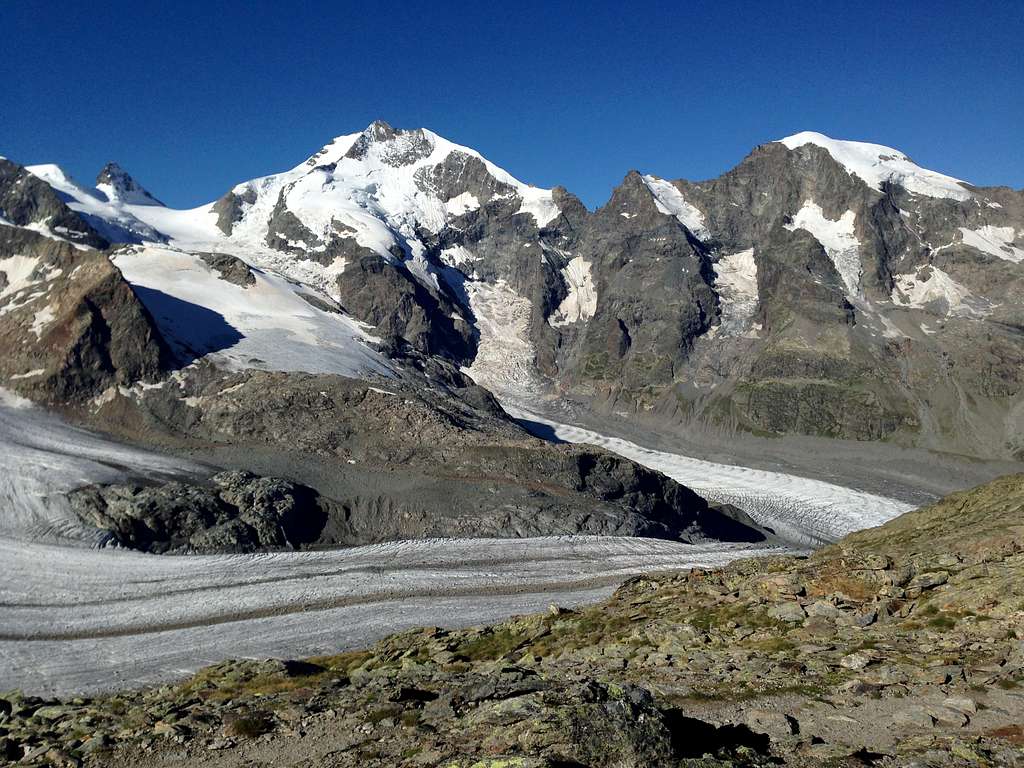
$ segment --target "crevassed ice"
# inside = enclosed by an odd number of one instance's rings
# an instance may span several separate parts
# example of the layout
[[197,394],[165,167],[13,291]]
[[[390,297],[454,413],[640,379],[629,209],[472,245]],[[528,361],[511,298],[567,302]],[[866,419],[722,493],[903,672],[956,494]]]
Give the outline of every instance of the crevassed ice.
[[467,282],[465,286],[468,296],[471,310],[476,318],[479,332],[477,353],[471,366],[463,369],[475,382],[495,392],[530,399],[542,391],[544,386],[538,375],[535,363],[536,353],[529,331],[532,303],[512,289],[503,278],[493,284],[482,282]]
[[757,268],[754,259],[754,248],[723,256],[713,267],[716,278],[715,285],[719,293],[721,310],[721,333],[726,336],[736,335],[746,330],[756,311],[758,300],[757,277]]

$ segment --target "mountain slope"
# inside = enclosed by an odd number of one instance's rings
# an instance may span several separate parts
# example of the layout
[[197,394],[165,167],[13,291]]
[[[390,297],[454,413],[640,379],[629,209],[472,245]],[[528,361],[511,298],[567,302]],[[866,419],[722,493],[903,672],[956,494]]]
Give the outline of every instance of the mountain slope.
[[[171,481],[120,465],[99,484],[73,466],[39,482],[16,471],[9,481],[9,508],[0,526],[9,535],[32,538],[41,530],[65,543],[99,539],[155,551],[246,551],[268,547],[341,546],[416,537],[618,534],[696,541],[713,538],[762,542],[769,536],[747,519],[709,506],[705,500],[660,474],[596,448],[556,446],[531,436],[448,361],[374,336],[333,299],[315,288],[222,251],[185,250],[175,240],[115,246],[101,252],[68,238],[90,232],[87,211],[111,208],[121,224],[143,209],[168,220],[190,216],[170,212],[117,168],[106,168],[96,189],[79,188],[57,169],[46,168],[48,179],[65,190],[58,195],[33,173],[9,163],[0,191],[21,224],[0,223],[0,335],[9,351],[0,364],[0,383],[87,426],[139,445],[207,457],[210,467],[199,480]],[[214,494],[219,468],[234,472],[224,493]],[[16,428],[2,438],[13,455],[22,450]],[[66,468],[62,447],[49,458],[55,468]],[[15,408],[10,420],[32,422]],[[68,476],[89,487],[67,486]],[[43,225],[66,220],[61,230]],[[28,496],[45,495],[41,506]]]
[[561,392],[602,411],[658,414],[658,420],[775,434],[799,433],[866,440],[882,439],[984,457],[1020,456],[1024,431],[1022,397],[1023,346],[1024,194],[1003,188],[980,188],[920,167],[895,149],[806,132],[758,147],[735,168],[714,180],[693,183],[630,172],[603,208],[591,213],[565,189],[541,190],[523,184],[476,153],[422,129],[405,131],[377,121],[362,132],[339,137],[289,171],[241,183],[219,200],[187,212],[163,208],[145,190],[121,194],[75,189],[56,171],[37,168],[81,215],[108,222],[103,235],[160,242],[191,252],[224,252],[316,287],[356,319],[369,323],[389,351],[443,356],[511,399]]
[[0,225],[0,339],[4,352],[0,359],[0,375],[4,385],[34,399],[58,406],[79,406],[108,388],[161,378],[169,365],[171,356],[151,317],[126,280],[102,252],[81,249],[66,242],[57,241],[29,229]]
[[[802,135],[758,148],[734,170],[711,182],[677,184],[684,197],[702,211],[714,236],[708,243],[721,255],[752,249],[758,285],[757,340],[735,344],[713,340],[687,371],[714,392],[690,392],[685,399],[692,411],[723,410],[740,423],[775,432],[798,431],[869,438],[892,436],[926,445],[988,455],[1019,451],[1022,336],[1021,274],[1011,244],[1023,221],[1022,195],[1006,189],[974,189],[914,166],[895,150]],[[977,248],[979,233],[1002,232],[1004,247]]]

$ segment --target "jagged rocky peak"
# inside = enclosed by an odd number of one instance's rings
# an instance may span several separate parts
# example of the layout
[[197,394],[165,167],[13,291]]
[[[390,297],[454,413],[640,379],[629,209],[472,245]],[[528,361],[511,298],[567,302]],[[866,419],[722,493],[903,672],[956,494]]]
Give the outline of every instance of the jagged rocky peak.
[[107,195],[108,199],[134,205],[154,205],[163,206],[163,204],[137,182],[131,175],[115,162],[108,162],[98,174],[95,184],[96,188]]
[[393,138],[403,131],[397,130],[384,120],[376,119],[364,130],[363,134],[373,140],[378,141],[386,141]]
[[408,165],[429,156],[435,147],[432,134],[424,129],[400,130],[381,120],[375,120],[362,132],[349,149],[345,157],[358,160],[366,159],[372,153],[386,164],[398,167]]
[[[48,180],[35,171],[42,167],[27,168],[4,158],[0,158],[0,224],[33,229],[38,233],[86,246],[101,248],[108,246],[108,242],[66,204],[64,195],[54,188]],[[48,169],[64,178],[63,172],[56,166],[44,166]]]

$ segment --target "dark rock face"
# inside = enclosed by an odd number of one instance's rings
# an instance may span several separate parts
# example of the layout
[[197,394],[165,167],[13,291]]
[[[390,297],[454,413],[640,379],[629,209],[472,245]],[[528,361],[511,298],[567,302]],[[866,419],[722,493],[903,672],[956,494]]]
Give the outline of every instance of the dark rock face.
[[[1019,199],[1007,190],[975,190],[978,199],[962,201],[911,194],[895,183],[876,191],[837,163],[825,149],[809,144],[790,151],[782,143],[760,146],[735,169],[710,182],[675,182],[685,198],[702,212],[711,235],[707,244],[722,255],[752,248],[757,270],[757,322],[762,326],[751,340],[704,339],[681,370],[685,377],[715,385],[712,393],[684,396],[690,417],[715,420],[725,416],[742,426],[775,433],[797,432],[861,439],[881,439],[898,436],[924,444],[992,456],[1014,452],[1014,437],[1024,426],[1012,417],[1004,426],[992,423],[992,409],[1004,412],[1021,393],[1021,377],[977,363],[979,334],[987,336],[981,346],[1002,360],[1019,356],[1024,349],[1020,335],[1007,334],[998,315],[1005,311],[1017,321],[1023,309],[1013,294],[991,283],[996,274],[1017,287],[1023,277],[1015,264],[967,251],[960,243],[960,227],[975,229],[999,219],[1001,224],[1024,221]],[[791,216],[810,200],[830,223],[852,215],[860,268],[859,297],[852,297],[822,247],[805,230],[793,228]],[[896,276],[914,272],[923,264],[934,264],[966,291],[1001,303],[990,313],[953,310],[944,300],[920,309],[895,302]],[[989,393],[994,388],[1003,393],[994,400]]]
[[581,379],[637,389],[670,383],[697,336],[707,331],[717,314],[717,301],[710,284],[710,262],[693,235],[675,218],[660,212],[639,174],[632,171],[615,191],[609,203],[589,218],[569,249],[591,263],[597,296],[597,310],[592,320],[558,331],[559,369]]
[[252,270],[244,261],[232,255],[220,253],[200,253],[199,255],[202,260],[219,273],[221,279],[244,288],[255,284],[256,280]]
[[390,344],[408,343],[419,352],[442,355],[457,362],[470,361],[475,350],[475,340],[472,328],[462,315],[450,296],[443,292],[429,289],[413,277],[401,263],[393,263],[374,253],[359,258],[355,264],[349,265],[337,283],[340,301],[347,312],[375,326]]
[[22,227],[34,224],[43,224],[69,241],[95,248],[105,248],[109,243],[76,213],[70,209],[49,185],[20,166],[0,157],[0,215],[16,226]]
[[[833,325],[852,325],[854,321],[854,310],[845,296],[842,280],[820,243],[806,230],[787,231],[780,225],[771,230],[758,254],[758,295],[764,297],[760,302],[760,320],[769,334],[783,329],[796,315],[811,322]],[[803,277],[808,274],[821,275],[820,281],[808,283]]]
[[317,494],[310,489],[278,478],[257,477],[247,472],[223,472],[212,477],[210,488],[174,482],[158,487],[120,486],[91,486],[77,490],[70,495],[73,509],[86,524],[109,532],[111,540],[121,546],[156,553],[189,552],[193,553],[242,552],[301,547],[317,540],[326,519],[326,512],[321,508]]
[[151,318],[127,282],[103,252],[80,250],[67,243],[53,240],[27,230],[0,226],[0,272],[9,264],[23,264],[28,258],[35,261],[23,287],[0,299],[4,312],[0,317],[0,344],[6,352],[0,359],[0,375],[8,386],[31,398],[58,403],[81,403],[111,386],[158,378],[169,363],[170,355]]
[[96,178],[96,186],[109,186],[115,197],[133,204],[146,204],[164,206],[161,202],[154,197],[123,169],[117,163],[111,162],[104,166]]

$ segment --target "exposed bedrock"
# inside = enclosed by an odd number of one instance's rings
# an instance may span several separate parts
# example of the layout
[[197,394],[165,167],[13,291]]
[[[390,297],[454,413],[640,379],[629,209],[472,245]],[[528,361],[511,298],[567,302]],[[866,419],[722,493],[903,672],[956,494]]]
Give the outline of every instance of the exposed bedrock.
[[[261,482],[308,490],[300,516],[316,536],[254,535],[240,524],[251,524],[242,505],[224,501],[223,493],[204,488],[189,488],[181,497],[196,501],[199,510],[185,514],[188,529],[161,532],[157,547],[205,551],[306,546],[352,545],[405,538],[460,536],[516,537],[567,534],[646,536],[695,542],[704,540],[761,541],[768,535],[749,521],[710,507],[704,499],[658,472],[597,448],[544,442],[529,435],[503,413],[488,393],[454,372],[449,385],[388,381],[375,384],[333,375],[290,374],[249,371],[226,375],[189,369],[176,383],[111,397],[91,419],[124,435],[264,474]],[[131,546],[134,521],[153,518],[139,535],[141,541],[177,515],[170,509],[178,486],[170,489],[92,489],[78,494],[94,508],[113,505],[121,512],[95,516],[103,528],[126,532],[117,539]]]

